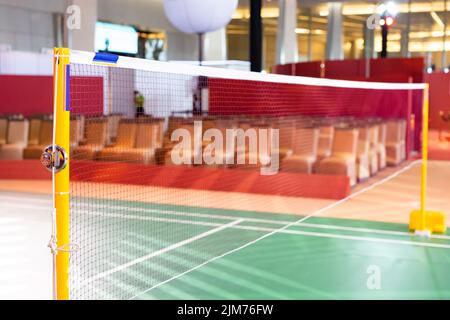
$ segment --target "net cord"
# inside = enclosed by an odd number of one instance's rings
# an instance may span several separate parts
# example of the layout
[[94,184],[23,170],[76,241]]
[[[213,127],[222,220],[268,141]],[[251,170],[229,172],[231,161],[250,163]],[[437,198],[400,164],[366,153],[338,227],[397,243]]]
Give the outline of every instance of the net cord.
[[327,79],[328,78],[319,78],[273,74],[266,74],[246,71],[200,66],[140,59],[120,56],[116,63],[100,63],[94,61],[95,53],[73,50],[70,52],[70,64],[77,64],[112,66],[129,69],[194,76],[204,76],[214,78],[232,79],[278,83],[317,86],[359,89],[386,90],[424,90],[426,87],[426,83],[395,83],[373,82]]

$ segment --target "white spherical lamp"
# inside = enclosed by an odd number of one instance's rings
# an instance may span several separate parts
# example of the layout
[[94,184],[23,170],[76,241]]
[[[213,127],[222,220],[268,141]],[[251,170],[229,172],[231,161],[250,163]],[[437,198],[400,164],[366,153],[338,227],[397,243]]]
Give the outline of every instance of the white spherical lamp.
[[202,62],[202,36],[204,33],[219,30],[228,24],[232,18],[232,16],[236,9],[238,4],[238,0],[164,0],[164,10],[168,19],[175,28],[182,32],[190,34],[199,34],[199,61]]
[[164,0],[164,9],[167,17],[174,27],[183,32],[188,33],[194,33],[199,34],[214,31],[220,29],[229,23],[237,7],[238,0]]

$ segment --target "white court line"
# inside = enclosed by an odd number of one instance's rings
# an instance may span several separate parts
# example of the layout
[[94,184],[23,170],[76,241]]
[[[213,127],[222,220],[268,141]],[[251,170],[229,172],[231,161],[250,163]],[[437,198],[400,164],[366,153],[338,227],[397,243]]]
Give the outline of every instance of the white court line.
[[35,203],[41,203],[48,204],[50,207],[52,203],[51,197],[47,200],[40,198],[31,198],[24,196],[25,197],[11,196],[6,196],[0,195],[0,202],[1,200],[12,201],[19,201]]
[[186,245],[195,241],[206,237],[223,230],[236,225],[244,221],[243,219],[239,219],[210,230],[193,237],[187,239],[176,243],[162,249],[136,259],[129,262],[116,267],[107,271],[102,272],[94,276],[83,281],[80,285],[85,285],[90,283],[94,281],[105,277],[122,270],[137,264],[178,248],[182,246]]
[[[399,240],[367,237],[342,235],[325,233],[296,230],[280,230],[280,228],[269,228],[253,226],[232,225],[228,228],[252,231],[256,231],[273,232],[279,230],[280,233],[303,235],[307,235],[330,238],[337,238],[351,240],[374,241],[398,244],[404,244],[427,247],[446,248],[450,248],[450,244],[440,244],[421,242]],[[213,227],[220,227],[225,225],[223,224],[210,222],[196,221],[177,219],[172,219],[152,217],[145,217],[137,215],[121,214],[112,214],[108,213],[106,214],[99,211],[90,211],[85,214],[96,216],[128,219],[133,220],[150,221],[154,221],[170,223],[175,223]],[[244,217],[238,221],[247,221]],[[414,237],[415,235],[411,233],[409,236]]]
[[0,203],[0,208],[20,208],[32,210],[43,210],[51,212],[52,211],[51,206],[46,207],[44,206],[32,206],[24,204],[8,204]]
[[[208,218],[228,220],[243,219],[249,222],[284,225],[292,223],[294,221],[265,219],[257,218],[253,218],[241,216],[233,216],[209,214],[195,213],[180,211],[151,209],[145,208],[135,208],[117,205],[110,206],[106,205],[89,205],[85,206],[81,205],[80,208],[86,207],[88,209],[84,213],[88,213],[91,208],[100,209],[104,209],[125,210],[129,212],[147,212],[160,214],[173,215],[188,217]],[[377,229],[367,228],[341,226],[333,225],[310,223],[302,223],[297,224],[298,226],[322,229],[330,229],[369,233],[374,233],[390,235],[411,236],[411,233],[402,231],[397,231]],[[431,235],[431,238],[442,239],[450,239],[450,236],[442,235]]]
[[[292,221],[282,220],[277,220],[254,218],[239,216],[231,216],[214,214],[196,213],[182,211],[166,210],[161,210],[135,207],[137,208],[117,205],[89,205],[91,204],[85,206],[81,205],[80,208],[85,207],[89,209],[102,209],[125,210],[129,212],[147,212],[161,214],[181,216],[189,217],[208,218],[228,220],[243,219],[249,222],[284,225],[292,223]],[[412,236],[409,232],[386,230],[360,227],[352,227],[301,222],[302,223],[295,224],[300,227],[306,227],[322,229],[341,230],[347,231],[368,233],[392,235],[405,236]],[[0,207],[4,206],[13,208],[17,207],[31,209],[51,210],[51,207],[37,206],[29,206],[21,204],[0,204]],[[439,239],[450,239],[450,236],[444,235],[431,235],[430,238]],[[162,220],[156,218],[146,220],[169,222],[177,222],[176,220]],[[205,223],[204,226],[216,226],[220,224],[209,223]],[[7,200],[23,200],[20,198],[8,197]],[[177,220],[181,223],[189,222],[184,220]],[[110,217],[123,217],[119,215],[113,216]],[[31,202],[35,200],[27,199]],[[89,212],[87,209],[85,213]],[[2,198],[0,195],[0,201]]]

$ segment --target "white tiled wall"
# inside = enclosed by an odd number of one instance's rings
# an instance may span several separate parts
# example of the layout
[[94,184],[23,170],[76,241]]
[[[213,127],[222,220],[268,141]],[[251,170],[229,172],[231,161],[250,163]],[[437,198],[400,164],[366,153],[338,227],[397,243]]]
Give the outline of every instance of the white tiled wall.
[[0,44],[10,44],[13,50],[40,52],[42,48],[53,48],[55,43],[54,37],[53,20],[52,12],[39,11],[27,8],[19,7],[0,3]]

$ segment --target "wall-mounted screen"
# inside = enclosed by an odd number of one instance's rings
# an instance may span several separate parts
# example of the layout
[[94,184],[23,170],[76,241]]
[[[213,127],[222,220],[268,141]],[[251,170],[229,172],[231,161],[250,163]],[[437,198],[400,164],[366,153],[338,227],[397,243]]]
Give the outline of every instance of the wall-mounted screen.
[[95,48],[96,51],[104,51],[117,53],[134,54],[138,54],[138,34],[133,27],[109,23],[101,22],[97,22],[96,25]]

